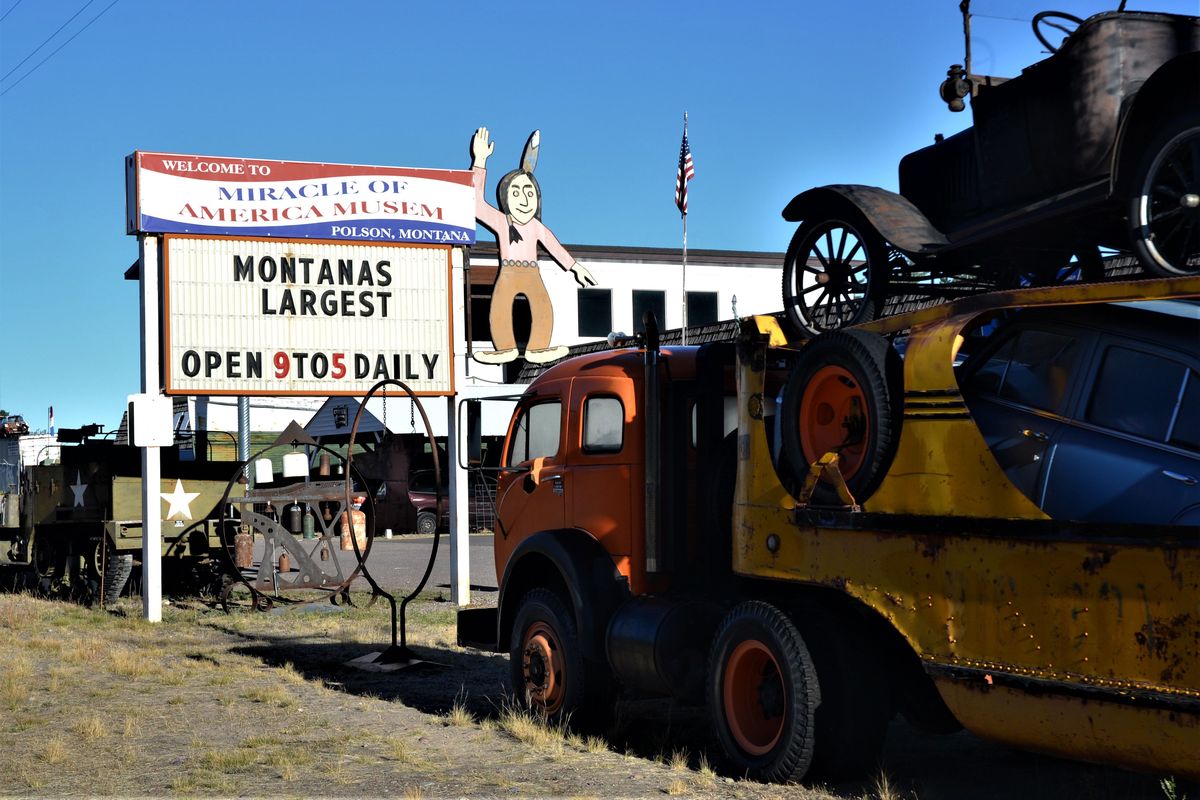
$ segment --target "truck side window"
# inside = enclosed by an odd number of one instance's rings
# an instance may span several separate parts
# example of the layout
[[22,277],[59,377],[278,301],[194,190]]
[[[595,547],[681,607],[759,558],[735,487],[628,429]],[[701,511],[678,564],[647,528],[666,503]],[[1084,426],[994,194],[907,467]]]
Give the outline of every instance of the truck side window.
[[1107,348],[1100,368],[1087,416],[1088,421],[1103,427],[1158,442],[1166,441],[1170,423],[1181,396],[1187,371],[1183,365],[1167,359],[1122,347]]
[[585,453],[615,453],[621,451],[623,444],[624,418],[624,409],[620,398],[609,396],[587,397],[584,406],[583,435],[583,449]]
[[537,457],[546,457],[556,455],[559,448],[561,428],[561,402],[555,401],[533,405],[523,410],[513,429],[512,444],[506,466],[514,466]]

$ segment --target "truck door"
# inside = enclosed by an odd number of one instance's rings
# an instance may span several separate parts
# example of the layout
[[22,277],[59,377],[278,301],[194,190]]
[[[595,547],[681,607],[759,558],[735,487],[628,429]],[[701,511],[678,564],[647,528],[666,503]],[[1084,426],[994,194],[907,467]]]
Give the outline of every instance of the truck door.
[[631,533],[634,528],[634,509],[641,509],[643,474],[641,466],[642,444],[632,423],[636,412],[633,382],[626,377],[577,377],[572,385],[568,456],[569,486],[567,501],[572,526],[583,529],[595,537],[614,558],[622,572],[629,574],[628,567],[621,564],[632,555]]
[[539,388],[538,394],[521,402],[511,424],[497,489],[498,538],[496,543],[497,569],[501,569],[512,550],[521,540],[537,532],[562,528],[565,522],[565,496],[567,489],[563,441],[564,412],[569,395],[569,380],[551,382]]

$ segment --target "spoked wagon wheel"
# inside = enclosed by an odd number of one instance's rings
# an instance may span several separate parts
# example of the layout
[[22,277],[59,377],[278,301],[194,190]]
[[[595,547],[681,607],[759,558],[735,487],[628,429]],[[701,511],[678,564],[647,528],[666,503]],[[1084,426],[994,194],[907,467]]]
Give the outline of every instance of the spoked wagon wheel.
[[1135,173],[1129,218],[1134,248],[1146,271],[1165,277],[1200,274],[1200,113],[1186,113],[1168,124],[1147,149]]
[[789,321],[798,329],[810,335],[872,320],[879,314],[888,281],[890,269],[886,246],[882,238],[868,225],[835,219],[805,221],[797,230],[789,246],[785,260],[782,282],[784,309]]

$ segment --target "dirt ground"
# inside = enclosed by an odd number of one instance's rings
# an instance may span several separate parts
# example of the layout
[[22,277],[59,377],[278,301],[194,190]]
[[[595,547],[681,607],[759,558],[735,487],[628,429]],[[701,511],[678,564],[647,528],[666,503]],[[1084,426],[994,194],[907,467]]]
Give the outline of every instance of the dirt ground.
[[395,673],[365,672],[346,666],[349,660],[380,649],[389,641],[390,619],[384,603],[369,609],[338,609],[326,603],[293,606],[276,613],[223,613],[198,601],[178,601],[164,609],[163,624],[144,623],[138,600],[124,600],[115,613],[6,593],[0,603],[0,796],[27,796],[474,797],[572,797],[863,798],[1165,798],[1156,779],[1112,769],[1085,766],[996,748],[964,733],[931,741],[903,725],[894,725],[880,775],[862,784],[820,788],[760,785],[725,774],[702,712],[657,701],[621,701],[616,708],[616,723],[601,736],[585,736],[549,728],[515,709],[507,697],[508,659],[454,646],[454,607],[434,594],[410,605],[409,642],[428,663]]

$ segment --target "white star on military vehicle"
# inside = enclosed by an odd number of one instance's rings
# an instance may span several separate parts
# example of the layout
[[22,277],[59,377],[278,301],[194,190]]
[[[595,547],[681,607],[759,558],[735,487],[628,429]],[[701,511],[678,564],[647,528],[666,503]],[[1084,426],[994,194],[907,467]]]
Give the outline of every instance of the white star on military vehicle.
[[82,507],[85,505],[84,494],[89,485],[82,482],[80,471],[77,470],[77,476],[76,483],[69,486],[74,495],[73,507]]
[[172,493],[160,493],[161,498],[169,503],[169,508],[165,519],[170,519],[177,514],[186,519],[192,519],[189,503],[201,494],[197,492],[185,492],[181,479],[177,478],[176,487]]

